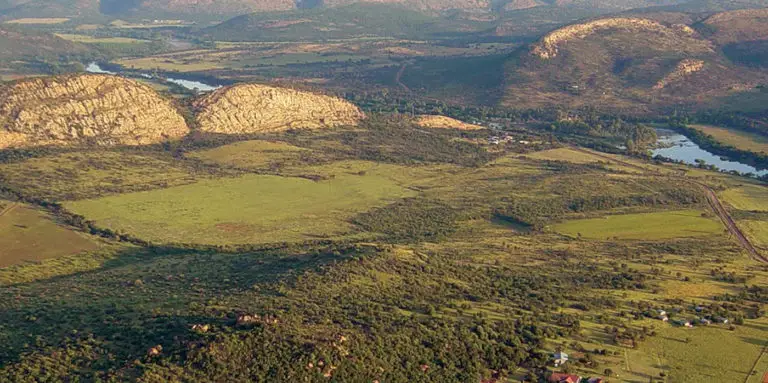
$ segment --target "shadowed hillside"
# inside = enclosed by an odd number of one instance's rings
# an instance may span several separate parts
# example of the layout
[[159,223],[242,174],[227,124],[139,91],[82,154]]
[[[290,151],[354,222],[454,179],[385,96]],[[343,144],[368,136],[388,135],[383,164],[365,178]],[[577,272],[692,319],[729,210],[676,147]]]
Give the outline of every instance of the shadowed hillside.
[[[567,105],[575,107],[589,105],[612,109],[631,109],[677,105],[691,105],[703,103],[713,98],[726,95],[731,92],[753,88],[766,78],[764,73],[733,65],[721,52],[713,33],[706,34],[684,24],[677,24],[640,17],[617,17],[593,20],[558,29],[547,34],[529,47],[519,52],[508,64],[507,91],[504,103],[511,106]],[[656,20],[686,21],[673,14],[658,14]],[[729,33],[737,39],[743,38],[734,33]]]

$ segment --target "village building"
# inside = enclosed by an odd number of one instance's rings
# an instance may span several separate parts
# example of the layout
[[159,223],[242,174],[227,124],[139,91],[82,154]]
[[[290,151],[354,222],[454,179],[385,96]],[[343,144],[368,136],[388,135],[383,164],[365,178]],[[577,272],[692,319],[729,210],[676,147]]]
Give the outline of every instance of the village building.
[[581,380],[581,376],[571,374],[559,373],[554,373],[549,377],[548,382],[553,383],[579,383]]
[[561,366],[567,363],[569,359],[569,355],[563,352],[557,352],[552,355],[555,368],[556,367]]

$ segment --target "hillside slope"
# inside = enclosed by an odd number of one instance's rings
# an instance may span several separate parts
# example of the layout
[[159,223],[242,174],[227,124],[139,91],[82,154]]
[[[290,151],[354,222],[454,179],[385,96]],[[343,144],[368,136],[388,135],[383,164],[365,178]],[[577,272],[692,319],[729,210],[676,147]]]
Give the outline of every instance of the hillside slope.
[[505,104],[518,107],[534,107],[546,105],[563,105],[574,107],[588,105],[614,109],[631,109],[677,105],[696,105],[727,94],[732,91],[753,88],[766,78],[764,73],[734,65],[721,54],[717,43],[710,40],[703,34],[685,24],[675,24],[638,17],[610,17],[571,25],[550,32],[511,59],[507,67]]
[[231,134],[241,134],[276,131],[292,128],[318,128],[345,125],[355,125],[363,116],[362,112],[355,106],[343,100],[332,97],[284,88],[278,88],[254,84],[246,84],[224,88],[198,100],[195,104],[198,125],[201,131],[207,132]]
[[7,26],[0,26],[0,62],[7,66],[16,64],[34,62],[40,63],[45,62],[65,62],[69,59],[94,57],[97,53],[85,45],[68,41],[51,34],[40,32],[35,32]]
[[169,102],[161,97],[151,88],[135,81],[113,76],[93,75],[75,75],[24,80],[5,86],[0,92],[0,148],[42,145],[62,145],[86,142],[104,145],[134,145],[149,144],[183,136],[189,132],[183,118]]
[[768,67],[768,9],[756,9],[752,10],[742,10],[719,13],[712,16],[703,21],[697,28],[721,47],[722,51],[732,62],[751,67]]
[[479,31],[489,27],[489,23],[465,19],[449,19],[414,11],[399,4],[356,4],[331,8],[311,9],[292,12],[268,13],[255,13],[236,17],[203,31],[216,40],[231,41],[319,40],[328,39],[341,39],[373,36],[380,37],[413,38],[424,39],[459,31]]

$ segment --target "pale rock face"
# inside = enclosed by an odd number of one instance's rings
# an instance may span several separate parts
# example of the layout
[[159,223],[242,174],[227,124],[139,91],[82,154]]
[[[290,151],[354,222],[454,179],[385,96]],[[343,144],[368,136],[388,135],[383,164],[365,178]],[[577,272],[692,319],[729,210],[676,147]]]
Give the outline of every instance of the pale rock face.
[[675,69],[657,83],[654,87],[654,89],[663,89],[669,84],[683,80],[686,77],[703,69],[705,65],[704,61],[696,59],[683,59],[676,65]]
[[301,128],[314,129],[347,125],[355,125],[365,116],[355,105],[338,98],[290,89],[253,84],[244,84],[221,89],[199,100],[195,104],[199,129],[205,132],[229,134],[240,134],[281,131],[293,128]]
[[449,117],[437,115],[423,115],[416,117],[415,121],[419,126],[427,128],[470,130],[477,130],[484,129],[482,126],[466,123]]
[[682,32],[687,35],[693,34],[693,30],[686,26],[677,26],[674,28],[670,28],[656,21],[638,18],[604,18],[580,24],[572,25],[558,29],[546,35],[532,47],[531,53],[543,59],[548,59],[556,57],[558,53],[558,46],[570,40],[578,39],[582,39],[601,30],[614,29],[653,31],[664,34],[674,34]]
[[150,87],[134,81],[115,76],[97,75],[77,75],[72,76],[41,78],[22,81],[8,86],[0,92],[0,148],[42,145],[48,144],[61,145],[73,144],[85,141],[105,145],[140,145],[156,143],[186,135],[189,131],[183,118],[169,102],[161,97]]

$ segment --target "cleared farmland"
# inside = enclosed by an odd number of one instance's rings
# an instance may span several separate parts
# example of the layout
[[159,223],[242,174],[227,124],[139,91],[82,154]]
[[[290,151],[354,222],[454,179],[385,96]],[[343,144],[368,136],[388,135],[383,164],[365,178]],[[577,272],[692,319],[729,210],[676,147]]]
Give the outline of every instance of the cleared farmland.
[[735,147],[739,149],[751,151],[759,153],[764,152],[768,153],[768,138],[757,134],[741,131],[708,125],[690,125],[694,128],[712,136],[718,141]]
[[552,230],[574,237],[579,236],[594,239],[640,239],[647,240],[702,236],[719,232],[723,230],[722,225],[714,219],[702,217],[702,211],[692,210],[658,212],[607,216],[603,218],[576,220],[570,221],[552,226]]
[[338,236],[352,233],[354,229],[347,221],[353,214],[414,194],[388,178],[373,174],[359,175],[341,174],[332,179],[313,181],[305,178],[264,175],[248,175],[238,178],[207,180],[193,184],[164,189],[68,203],[68,208],[93,220],[100,225],[159,243],[189,241],[208,244],[263,243],[305,240]]
[[93,250],[98,247],[97,243],[82,234],[73,231],[56,223],[47,214],[24,205],[7,202],[0,202],[0,268],[24,262],[36,261],[63,256],[76,254],[84,251]]

